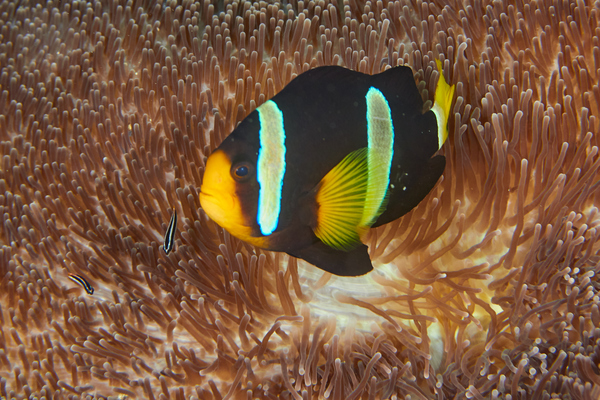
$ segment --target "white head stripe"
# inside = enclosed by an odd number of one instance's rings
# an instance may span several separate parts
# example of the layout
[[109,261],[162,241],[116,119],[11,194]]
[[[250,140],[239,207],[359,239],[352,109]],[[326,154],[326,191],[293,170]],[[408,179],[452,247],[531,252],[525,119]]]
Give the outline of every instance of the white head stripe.
[[371,225],[378,216],[378,213],[385,198],[388,186],[392,160],[393,156],[394,138],[394,130],[390,107],[384,95],[377,89],[372,86],[366,94],[367,116],[368,150],[368,180],[364,211],[361,225]]
[[286,165],[285,160],[285,135],[283,114],[275,102],[269,100],[257,108],[259,117],[260,127],[259,135],[260,147],[258,155],[257,176],[260,187],[259,192],[257,221],[263,235],[270,235],[277,227],[281,206],[281,194]]

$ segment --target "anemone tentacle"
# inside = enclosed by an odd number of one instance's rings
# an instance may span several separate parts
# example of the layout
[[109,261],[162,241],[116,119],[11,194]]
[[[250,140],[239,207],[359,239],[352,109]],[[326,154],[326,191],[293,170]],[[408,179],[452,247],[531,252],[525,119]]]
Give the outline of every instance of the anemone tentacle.
[[[488,1],[294,1],[281,3],[238,1],[68,1],[0,3],[0,398],[76,398],[94,397],[204,399],[341,398],[551,398],[573,393],[583,400],[600,398],[600,285],[596,276],[600,259],[600,157],[598,153],[600,120],[600,13],[597,2],[582,0]],[[198,199],[205,159],[246,115],[269,99],[299,73],[321,65],[337,65],[371,74],[402,63],[413,68],[427,108],[431,106],[438,76],[435,59],[443,60],[443,74],[457,90],[449,122],[449,137],[439,152],[448,159],[443,179],[419,206],[396,222],[371,230],[367,238],[376,269],[362,278],[335,278],[287,256],[262,251],[229,236],[205,216]],[[179,217],[174,249],[167,255],[160,250],[173,208]],[[82,275],[95,289],[90,296],[68,274]]]

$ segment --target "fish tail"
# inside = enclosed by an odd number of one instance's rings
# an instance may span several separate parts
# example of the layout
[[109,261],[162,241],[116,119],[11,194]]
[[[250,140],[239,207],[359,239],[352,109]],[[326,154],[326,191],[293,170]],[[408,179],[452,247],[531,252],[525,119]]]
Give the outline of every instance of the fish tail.
[[438,122],[438,133],[439,147],[441,147],[448,137],[448,132],[447,125],[450,112],[455,89],[455,85],[450,85],[447,83],[442,70],[442,62],[436,58],[436,62],[439,74],[439,78],[435,93],[432,110],[435,114]]

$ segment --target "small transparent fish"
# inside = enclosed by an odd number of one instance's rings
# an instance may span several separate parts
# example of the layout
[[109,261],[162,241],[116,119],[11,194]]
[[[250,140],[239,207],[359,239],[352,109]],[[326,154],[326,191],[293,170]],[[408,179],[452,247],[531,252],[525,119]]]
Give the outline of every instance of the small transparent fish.
[[175,235],[177,224],[177,214],[174,208],[173,212],[165,235],[163,247],[164,250],[167,255],[172,251],[174,247]]
[[87,294],[91,295],[94,293],[94,289],[91,285],[86,279],[79,275],[71,273],[69,273],[68,277],[73,281],[78,284],[82,286],[87,293]]

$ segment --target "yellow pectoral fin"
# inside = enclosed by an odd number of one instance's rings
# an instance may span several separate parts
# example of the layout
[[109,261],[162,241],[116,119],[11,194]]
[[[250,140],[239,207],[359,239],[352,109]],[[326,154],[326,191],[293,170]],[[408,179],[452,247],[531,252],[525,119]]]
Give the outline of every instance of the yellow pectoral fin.
[[317,211],[317,225],[315,229],[315,235],[324,243],[333,248],[340,250],[349,250],[360,243],[360,235],[369,227],[360,225],[363,215],[368,182],[368,153],[367,148],[362,148],[351,153],[333,168],[321,181],[316,195]]

